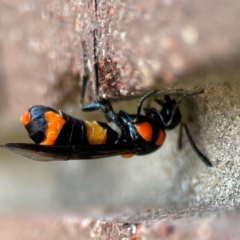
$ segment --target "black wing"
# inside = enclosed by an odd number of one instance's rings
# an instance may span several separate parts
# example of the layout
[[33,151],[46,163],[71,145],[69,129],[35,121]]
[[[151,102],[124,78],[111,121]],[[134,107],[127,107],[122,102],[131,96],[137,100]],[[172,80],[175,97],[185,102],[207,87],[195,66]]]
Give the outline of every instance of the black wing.
[[50,146],[33,144],[23,143],[9,143],[4,145],[0,145],[2,147],[10,150],[18,154],[31,159],[39,161],[69,160],[92,159],[97,159],[102,158],[119,155],[127,153],[135,153],[141,149],[141,144],[131,143],[119,145],[92,145],[70,146]]

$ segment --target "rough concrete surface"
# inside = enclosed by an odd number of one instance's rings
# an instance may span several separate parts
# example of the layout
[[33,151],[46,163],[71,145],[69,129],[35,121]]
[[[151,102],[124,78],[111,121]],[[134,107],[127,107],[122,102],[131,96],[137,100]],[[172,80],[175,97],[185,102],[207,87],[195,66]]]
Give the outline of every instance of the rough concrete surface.
[[[126,96],[135,96],[152,89],[160,89],[160,95],[172,93],[177,98],[184,94],[197,93],[204,90],[201,94],[194,95],[182,103],[181,108],[183,120],[187,122],[191,133],[197,145],[213,164],[213,168],[207,168],[196,156],[184,135],[182,151],[175,151],[178,129],[168,132],[166,141],[160,150],[145,157],[135,157],[125,160],[118,157],[96,161],[78,161],[47,163],[34,162],[3,150],[0,151],[0,239],[23,239],[61,239],[77,238],[110,239],[153,239],[161,237],[167,239],[222,239],[233,239],[238,233],[240,190],[239,182],[240,124],[239,94],[240,90],[239,75],[239,32],[237,28],[239,21],[239,4],[236,0],[224,1],[75,1],[2,1],[0,3],[0,124],[0,142],[24,142],[29,141],[23,128],[18,121],[19,117],[30,105],[41,104],[62,108],[68,113],[84,119],[100,119],[102,115],[82,114],[79,110],[78,104],[79,94],[79,79],[82,74],[82,55],[81,42],[86,39],[88,46],[89,65],[92,81],[92,29],[98,29],[97,41],[101,87],[101,95],[119,99]],[[116,103],[115,108],[135,112],[137,100]],[[89,101],[93,98],[90,87],[85,101]],[[232,212],[216,210],[232,207]],[[114,210],[116,215],[110,214]],[[201,234],[206,232],[207,237]]]

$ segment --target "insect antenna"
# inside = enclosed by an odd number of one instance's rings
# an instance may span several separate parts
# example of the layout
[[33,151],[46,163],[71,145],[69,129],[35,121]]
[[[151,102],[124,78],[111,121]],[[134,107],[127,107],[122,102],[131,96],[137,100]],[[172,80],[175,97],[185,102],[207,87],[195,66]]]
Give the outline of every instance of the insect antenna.
[[157,93],[158,92],[160,91],[158,90],[154,90],[146,94],[142,97],[141,98],[138,103],[136,116],[134,120],[133,119],[133,123],[137,123],[138,121],[139,116],[141,111],[142,105],[145,100],[151,96]]
[[86,41],[82,41],[83,57],[83,70],[82,83],[80,97],[80,106],[83,106],[84,100],[84,98],[86,90],[87,83],[89,79],[89,70],[87,64],[88,59],[87,58],[87,48]]
[[181,124],[185,131],[189,141],[193,149],[196,154],[205,165],[209,167],[212,167],[212,163],[210,161],[197,147],[195,143],[192,138],[191,134],[189,132],[188,128],[186,124]]

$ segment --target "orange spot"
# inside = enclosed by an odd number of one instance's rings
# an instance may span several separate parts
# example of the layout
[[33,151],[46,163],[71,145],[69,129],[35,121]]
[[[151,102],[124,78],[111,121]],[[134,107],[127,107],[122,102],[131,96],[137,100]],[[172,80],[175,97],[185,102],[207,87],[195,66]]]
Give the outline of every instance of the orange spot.
[[49,111],[44,114],[44,119],[48,122],[47,127],[47,128],[45,131],[45,140],[39,145],[53,145],[65,122],[65,121],[59,114],[52,112]]
[[124,158],[129,158],[133,156],[133,153],[127,153],[120,155]]
[[164,130],[160,129],[158,138],[157,139],[155,142],[155,145],[159,146],[162,145],[165,139],[165,135],[166,135]]
[[150,142],[152,140],[152,136],[153,132],[152,127],[148,122],[142,122],[144,123],[135,124],[135,126],[137,130],[140,135],[145,141]]
[[28,124],[31,118],[31,114],[28,112],[26,112],[22,114],[20,118],[21,123],[25,126],[26,125]]
[[91,122],[87,121],[85,121],[88,141],[90,145],[99,144],[106,144],[107,136],[107,130],[105,129],[101,126],[95,121]]

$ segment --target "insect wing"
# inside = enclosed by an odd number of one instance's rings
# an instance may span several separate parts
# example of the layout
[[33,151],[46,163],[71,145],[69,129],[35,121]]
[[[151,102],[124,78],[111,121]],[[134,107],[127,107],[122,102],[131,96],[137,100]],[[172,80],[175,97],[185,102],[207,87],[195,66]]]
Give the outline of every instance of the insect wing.
[[49,146],[33,144],[23,143],[10,143],[0,146],[8,149],[15,153],[33,160],[42,161],[66,160],[96,159],[113,156],[119,155],[127,153],[133,153],[137,151],[141,146],[141,145],[134,143],[118,145],[92,145],[70,146]]

